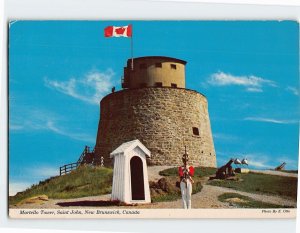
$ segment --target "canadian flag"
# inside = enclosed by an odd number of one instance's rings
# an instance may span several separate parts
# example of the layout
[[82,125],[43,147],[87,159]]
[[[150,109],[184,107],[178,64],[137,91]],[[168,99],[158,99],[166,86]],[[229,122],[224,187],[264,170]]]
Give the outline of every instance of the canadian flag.
[[104,36],[107,37],[132,37],[132,25],[128,25],[126,26],[109,26],[104,29]]

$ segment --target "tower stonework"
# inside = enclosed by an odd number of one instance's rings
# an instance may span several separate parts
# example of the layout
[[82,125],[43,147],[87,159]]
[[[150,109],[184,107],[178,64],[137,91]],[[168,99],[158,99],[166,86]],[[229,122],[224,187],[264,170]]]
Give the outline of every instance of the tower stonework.
[[181,157],[184,151],[184,146],[187,146],[187,150],[189,154],[189,163],[194,166],[216,167],[216,155],[214,147],[208,111],[208,105],[206,97],[196,91],[185,88],[185,68],[186,62],[178,59],[166,57],[155,56],[150,57],[133,58],[133,70],[132,67],[132,60],[128,60],[127,65],[124,69],[124,78],[122,84],[123,90],[112,93],[106,96],[101,100],[100,107],[100,117],[97,137],[95,149],[96,162],[103,156],[106,165],[111,165],[110,153],[122,143],[133,140],[138,139],[150,150],[152,155],[150,160],[148,161],[149,165],[162,165],[177,166],[182,164]]

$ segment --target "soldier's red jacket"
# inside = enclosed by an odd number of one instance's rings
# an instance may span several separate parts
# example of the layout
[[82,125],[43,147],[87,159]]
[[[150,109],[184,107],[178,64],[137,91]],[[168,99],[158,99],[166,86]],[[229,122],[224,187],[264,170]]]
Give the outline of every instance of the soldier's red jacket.
[[[178,168],[178,173],[180,177],[183,177],[184,176],[183,171],[183,167],[182,166]],[[190,176],[194,176],[194,168],[195,167],[191,166],[189,168],[189,174]]]

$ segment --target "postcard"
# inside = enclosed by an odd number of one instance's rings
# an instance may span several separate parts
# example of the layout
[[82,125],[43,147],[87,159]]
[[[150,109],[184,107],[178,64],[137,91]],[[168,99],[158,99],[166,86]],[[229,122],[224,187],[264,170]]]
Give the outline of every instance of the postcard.
[[9,22],[9,65],[8,69],[9,113],[9,217],[14,218],[295,218],[297,205],[299,129],[299,26],[297,21],[128,21],[14,20]]

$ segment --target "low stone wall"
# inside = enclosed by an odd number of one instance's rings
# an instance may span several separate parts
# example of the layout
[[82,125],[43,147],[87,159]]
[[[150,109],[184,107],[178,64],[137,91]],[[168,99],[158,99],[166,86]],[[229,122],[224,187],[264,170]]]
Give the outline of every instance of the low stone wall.
[[[152,152],[151,159],[148,161],[150,165],[162,165],[177,166],[182,164],[181,158],[184,152],[184,145],[186,145],[189,155],[191,165],[198,166],[216,167],[216,156],[212,136],[206,97],[195,91],[181,88],[171,88],[163,87],[161,88],[148,88],[130,89],[124,90],[110,94],[102,99],[100,111],[101,111],[96,145],[95,150],[97,157],[103,156],[106,165],[111,163],[109,155],[113,150],[123,143],[131,140],[138,139]],[[199,136],[193,134],[193,127],[199,128]]]

